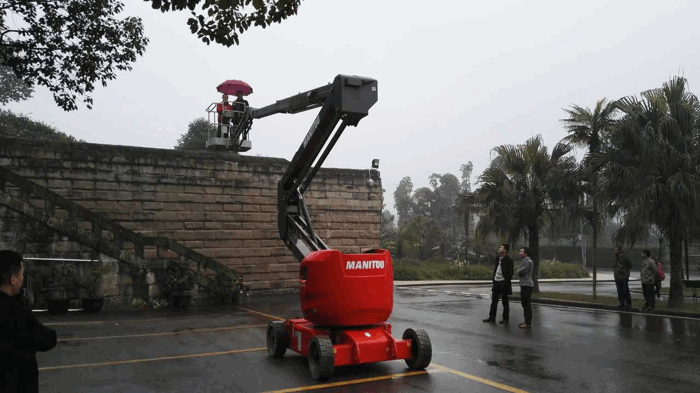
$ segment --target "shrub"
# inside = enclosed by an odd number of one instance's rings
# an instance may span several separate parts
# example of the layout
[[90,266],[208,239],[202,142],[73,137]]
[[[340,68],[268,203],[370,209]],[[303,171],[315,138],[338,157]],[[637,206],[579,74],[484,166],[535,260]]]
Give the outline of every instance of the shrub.
[[170,262],[165,271],[165,278],[163,284],[163,291],[166,295],[175,294],[181,294],[192,289],[196,283],[198,275],[197,273],[193,271],[187,263]]
[[210,292],[214,295],[220,297],[227,296],[236,292],[236,280],[235,271],[228,269],[223,271],[216,274],[209,287]]
[[85,290],[88,297],[94,298],[98,297],[97,294],[103,277],[110,272],[110,266],[105,263],[98,263],[98,264],[91,266],[87,268],[84,276],[78,283],[79,287]]
[[75,274],[75,266],[70,262],[62,261],[60,262],[52,262],[39,265],[33,263],[25,265],[25,276],[30,276],[32,287],[38,287],[39,292],[47,295],[49,299],[68,299],[69,292],[75,289],[79,283]]

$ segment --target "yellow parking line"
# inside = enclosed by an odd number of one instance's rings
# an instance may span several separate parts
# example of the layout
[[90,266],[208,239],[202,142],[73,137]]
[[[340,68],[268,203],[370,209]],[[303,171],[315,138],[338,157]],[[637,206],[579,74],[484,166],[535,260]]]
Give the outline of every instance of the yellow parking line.
[[266,324],[258,324],[256,325],[246,325],[232,326],[213,328],[207,328],[174,332],[153,333],[143,334],[118,335],[110,336],[86,337],[83,338],[79,337],[58,339],[57,342],[76,341],[99,340],[115,339],[124,338],[145,337],[179,335],[192,333],[207,332],[225,331],[248,328],[266,327]]
[[116,365],[152,362],[168,360],[183,359],[200,357],[204,357],[253,352],[267,350],[267,347],[258,347],[260,348],[255,348],[214,352],[186,355],[182,355],[142,359],[138,359],[119,361],[114,361],[97,363],[77,364],[58,366],[43,367],[39,368],[39,371],[45,371],[65,369],[71,368],[92,367]]
[[264,316],[271,319],[281,320],[283,321],[287,319],[283,318],[282,318],[260,312],[242,307],[238,306],[235,306],[239,309],[243,310],[247,312]]
[[285,393],[306,391],[329,388],[343,386],[352,385],[371,382],[412,376],[429,374],[425,370],[419,371],[386,375],[382,376],[359,379],[322,384],[279,390],[271,391],[266,393]]
[[148,319],[113,320],[84,321],[65,322],[43,323],[44,326],[74,326],[83,325],[106,324],[116,323],[147,322],[160,321],[169,320],[169,321],[201,318],[219,316],[226,316],[244,314],[246,312],[233,312],[235,313],[225,314],[221,313],[213,314],[193,315],[181,317],[158,318]]
[[482,378],[471,375],[466,373],[433,363],[431,363],[431,366],[437,369],[456,375],[485,384],[491,386],[510,392],[515,393],[527,393],[526,391],[506,385],[502,384]]

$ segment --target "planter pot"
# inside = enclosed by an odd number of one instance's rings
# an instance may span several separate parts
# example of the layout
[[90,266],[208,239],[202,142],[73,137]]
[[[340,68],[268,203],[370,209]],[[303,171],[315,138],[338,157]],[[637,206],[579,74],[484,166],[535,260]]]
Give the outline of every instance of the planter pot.
[[184,308],[188,307],[191,301],[191,295],[170,295],[169,300],[171,307],[176,308]]
[[102,309],[104,302],[104,298],[83,298],[82,301],[83,308],[83,312],[88,313],[98,313]]
[[70,299],[47,299],[48,309],[48,313],[52,315],[67,314],[69,309]]

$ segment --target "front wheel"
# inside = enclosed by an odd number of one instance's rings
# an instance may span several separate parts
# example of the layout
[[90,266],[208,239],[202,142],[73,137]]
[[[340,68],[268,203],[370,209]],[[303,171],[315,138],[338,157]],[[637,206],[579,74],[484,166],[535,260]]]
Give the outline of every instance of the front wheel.
[[430,339],[427,332],[422,329],[413,329],[409,328],[404,333],[402,337],[405,340],[409,340],[411,348],[411,357],[404,360],[410,369],[425,369],[430,363],[432,359],[432,347]]
[[315,380],[322,381],[328,380],[332,375],[334,371],[334,354],[333,345],[330,338],[327,336],[322,335],[318,336],[314,336],[310,343],[308,355],[308,362],[310,371],[312,376]]

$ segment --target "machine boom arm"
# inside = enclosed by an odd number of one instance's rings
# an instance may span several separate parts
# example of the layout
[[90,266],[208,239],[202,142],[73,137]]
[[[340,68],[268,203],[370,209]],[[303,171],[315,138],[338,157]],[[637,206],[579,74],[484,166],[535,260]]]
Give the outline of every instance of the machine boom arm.
[[260,118],[279,113],[296,113],[320,107],[320,111],[278,185],[278,227],[281,238],[299,261],[311,252],[328,248],[315,233],[303,197],[305,191],[344,130],[348,125],[355,126],[367,115],[369,110],[378,101],[377,80],[355,76],[337,75],[332,84],[324,86],[278,101],[274,104],[252,111],[252,118]]

